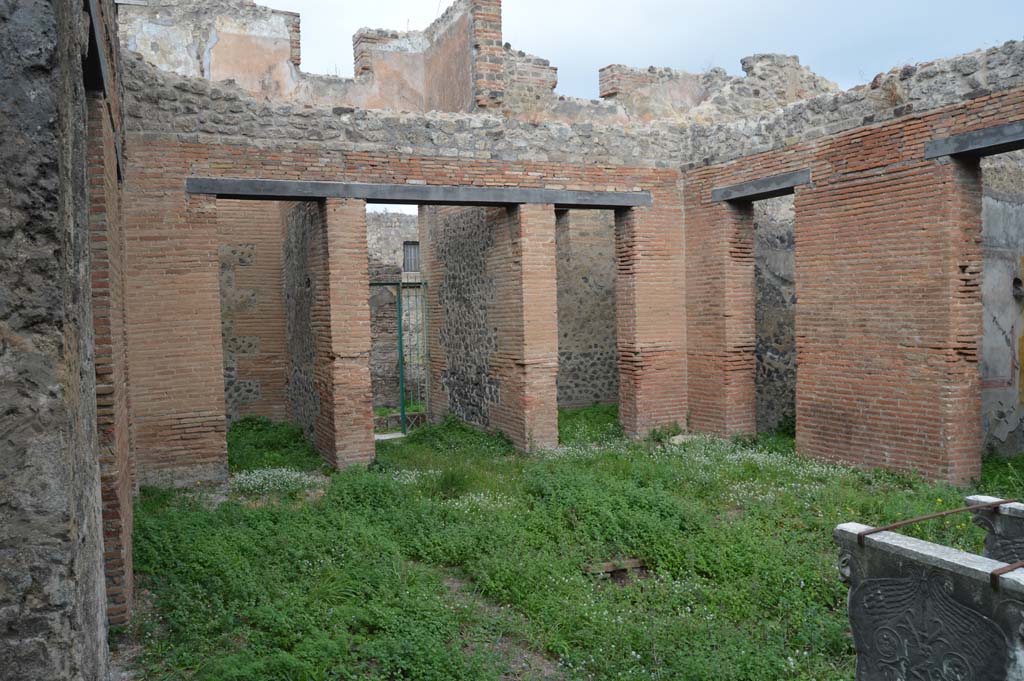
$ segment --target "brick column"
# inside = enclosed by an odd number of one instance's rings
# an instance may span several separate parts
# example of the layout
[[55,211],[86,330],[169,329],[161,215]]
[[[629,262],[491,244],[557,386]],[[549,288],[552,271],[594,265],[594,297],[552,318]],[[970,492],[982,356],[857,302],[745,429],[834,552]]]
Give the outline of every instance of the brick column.
[[655,428],[676,425],[686,427],[688,420],[688,399],[685,273],[686,252],[681,208],[677,195],[656,191],[654,207],[616,211],[616,256],[618,271],[616,286],[616,316],[619,365],[619,405],[620,419],[627,434],[641,438]]
[[120,210],[120,191],[113,137],[105,100],[97,95],[88,97],[88,173],[90,209],[90,257],[95,348],[97,422],[103,515],[103,525],[108,621],[114,625],[126,624],[130,616],[133,587],[132,558],[133,496],[133,460],[131,451],[128,395],[127,338],[125,319],[125,237]]
[[366,233],[366,205],[364,201],[328,199],[325,208],[328,297],[329,301],[329,354],[317,357],[318,363],[326,363],[332,392],[322,411],[328,408],[334,440],[334,453],[325,453],[330,463],[340,468],[372,461],[375,452],[374,444],[372,396],[369,362],[372,342],[370,330],[368,252]]
[[516,354],[517,375],[512,379],[518,396],[521,418],[513,431],[508,433],[519,449],[528,452],[553,448],[558,445],[558,392],[556,383],[558,374],[558,284],[555,259],[555,206],[520,206],[513,214],[511,224],[513,263],[519,259],[518,284],[521,295],[519,312],[522,319],[522,335],[518,347],[511,348]]
[[707,201],[699,184],[694,183],[689,189],[687,205],[687,309],[689,369],[689,386],[692,405],[690,427],[695,430],[726,436],[755,432],[756,428],[755,345],[755,277],[753,251],[754,212],[752,204],[735,205]]

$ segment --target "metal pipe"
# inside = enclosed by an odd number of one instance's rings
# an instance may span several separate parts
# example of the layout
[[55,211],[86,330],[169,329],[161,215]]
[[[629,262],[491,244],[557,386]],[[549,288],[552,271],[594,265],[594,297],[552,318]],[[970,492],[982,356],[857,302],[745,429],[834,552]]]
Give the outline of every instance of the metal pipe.
[[407,425],[405,383],[405,369],[403,327],[403,309],[402,305],[403,291],[402,283],[398,283],[397,289],[398,342],[399,380],[400,414],[401,424],[403,434],[407,434],[408,429]]

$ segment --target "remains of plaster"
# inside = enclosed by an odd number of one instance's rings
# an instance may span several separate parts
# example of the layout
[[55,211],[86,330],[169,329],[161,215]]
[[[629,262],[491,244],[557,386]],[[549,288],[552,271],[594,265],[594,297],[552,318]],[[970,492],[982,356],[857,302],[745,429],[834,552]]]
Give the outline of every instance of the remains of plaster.
[[1014,455],[1024,452],[1024,370],[1021,363],[1024,358],[1024,285],[1019,284],[1024,278],[1024,152],[989,157],[982,162],[984,192],[983,215],[983,270],[982,293],[984,324],[981,362],[983,423],[985,435],[985,450],[991,454]]
[[284,289],[288,356],[287,403],[289,420],[302,428],[308,441],[315,442],[316,426],[321,410],[319,393],[316,383],[316,352],[313,325],[316,292],[320,283],[315,279],[322,274],[310,265],[311,254],[316,246],[314,233],[318,222],[322,220],[322,210],[316,203],[305,202],[296,204],[283,204],[286,218],[286,230],[284,242]]
[[755,202],[754,256],[756,296],[755,316],[756,336],[756,353],[757,427],[758,432],[770,432],[792,423],[796,415],[796,350],[795,311],[796,306],[794,229],[795,217],[793,196],[788,196]]

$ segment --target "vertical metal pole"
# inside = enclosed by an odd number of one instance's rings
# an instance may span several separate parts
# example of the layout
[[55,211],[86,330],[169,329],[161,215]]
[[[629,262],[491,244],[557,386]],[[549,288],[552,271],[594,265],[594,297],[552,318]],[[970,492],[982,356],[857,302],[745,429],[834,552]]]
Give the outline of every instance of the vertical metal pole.
[[405,394],[405,367],[403,330],[403,308],[402,303],[403,291],[403,287],[400,281],[397,286],[397,306],[398,328],[398,345],[399,379],[400,413],[402,433],[407,435],[406,395]]

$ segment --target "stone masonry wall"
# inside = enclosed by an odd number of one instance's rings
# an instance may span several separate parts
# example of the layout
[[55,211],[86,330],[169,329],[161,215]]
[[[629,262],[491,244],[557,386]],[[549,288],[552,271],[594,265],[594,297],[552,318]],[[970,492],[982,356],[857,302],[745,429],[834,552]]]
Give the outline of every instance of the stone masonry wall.
[[226,413],[229,423],[244,416],[261,416],[280,421],[286,418],[285,390],[287,373],[285,331],[285,311],[282,282],[283,271],[282,208],[278,202],[226,200],[216,201],[219,245],[221,308]]
[[430,338],[430,414],[436,420],[450,413],[469,423],[506,434],[520,450],[529,451],[557,446],[557,323],[555,243],[555,214],[553,206],[522,206],[518,208],[421,208],[421,243],[424,247],[427,280],[433,282],[427,292],[430,321],[440,327]]
[[312,201],[294,204],[282,204],[286,221],[283,257],[283,292],[286,328],[288,367],[287,372],[287,420],[302,427],[308,441],[315,442],[316,422],[321,411],[320,393],[317,388],[315,372],[316,354],[313,325],[316,292],[324,275],[314,258],[314,233],[317,221],[322,219],[320,207]]
[[487,255],[493,247],[494,236],[484,208],[420,208],[421,249],[427,269],[427,278],[431,285],[427,293],[431,316],[437,332],[430,336],[431,380],[430,414],[436,420],[450,413],[469,423],[487,429],[492,428],[491,410],[500,400],[500,386],[491,366],[498,348],[497,328],[491,316],[497,305],[497,285],[494,273],[487,271]]
[[796,283],[799,303],[796,313],[800,364],[797,379],[797,447],[805,455],[871,466],[914,470],[930,477],[963,483],[978,476],[982,441],[980,360],[982,336],[982,181],[978,162],[924,159],[926,142],[978,128],[1020,120],[1024,89],[979,96],[966,105],[916,115],[911,123],[889,122],[686,173],[688,314],[695,427],[728,434],[751,430],[755,411],[753,324],[753,210],[711,200],[712,188],[809,167],[813,183],[796,189]]
[[[302,176],[310,179],[347,177],[359,180],[461,182],[596,188],[652,187],[657,197],[671,195],[660,182],[610,181],[601,164],[638,163],[672,169],[676,164],[689,167],[814,140],[828,141],[841,132],[890,121],[920,125],[919,109],[953,104],[964,111],[988,105],[1020,81],[1022,48],[1016,42],[975,55],[898,70],[878,78],[875,85],[797,103],[753,121],[720,124],[640,125],[624,129],[589,124],[525,123],[483,115],[413,114],[308,110],[255,105],[229,87],[166,78],[165,74],[146,73],[149,89],[130,102],[146,112],[131,118],[145,144],[160,144],[181,134],[219,158],[238,160],[231,147],[257,148],[280,164],[285,158],[305,157],[294,165],[315,169]],[[678,308],[678,296],[687,296],[683,286],[669,286],[671,275],[655,282],[648,277],[685,249],[669,239],[682,221],[682,212],[657,202],[655,210],[623,216],[617,248],[620,277],[638,288],[616,288],[620,306],[647,317]],[[683,366],[675,351],[685,334],[666,317],[663,324],[618,320],[620,369],[627,378],[620,390],[624,421],[685,419],[686,395],[671,403],[637,388],[646,381],[668,382],[670,355],[674,366]],[[645,352],[630,351],[636,333],[650,343],[655,335],[665,334],[664,345],[647,345]],[[252,158],[246,170],[267,177],[279,176],[272,166]],[[756,365],[744,357],[729,369],[748,373],[751,387]],[[710,364],[724,360],[717,354],[690,353],[690,360]],[[635,225],[658,234],[658,246],[631,232]],[[347,159],[343,172],[328,175],[337,167],[324,158]],[[656,314],[650,296],[638,293],[649,286],[658,290]],[[720,396],[731,399],[742,390],[738,382]],[[716,396],[704,403],[692,402],[694,410],[713,408]],[[617,178],[638,178],[636,171],[614,171]],[[217,167],[212,157],[192,168]],[[703,288],[708,282],[687,275],[687,280]],[[661,297],[661,288],[674,290],[676,298]],[[636,258],[633,249],[641,249],[653,258]],[[931,134],[945,134],[950,128],[941,126]],[[210,112],[201,117],[191,113],[193,109]],[[746,285],[752,293],[753,269]],[[726,422],[742,423],[726,413]]]
[[984,193],[982,242],[983,256],[982,294],[984,325],[981,353],[982,417],[986,452],[999,455],[1016,455],[1024,452],[1024,377],[1021,363],[1024,358],[1024,287],[1020,283],[1024,276],[1024,153],[1018,152],[988,158],[981,163]]
[[572,210],[559,212],[556,231],[558,277],[557,288],[559,347],[558,388],[559,408],[570,409],[599,404],[617,404],[619,384],[616,340],[615,285],[617,271],[615,256],[615,219],[613,211]]
[[106,679],[107,661],[100,480],[98,461],[95,348],[91,298],[87,172],[87,111],[82,58],[95,79],[95,55],[88,59],[88,17],[76,3],[31,1],[0,6],[0,83],[4,94],[0,101],[0,160],[5,171],[0,189],[0,405],[0,607],[0,677],[7,679],[66,679],[100,681]]
[[796,306],[794,225],[795,219],[793,197],[781,197],[754,203],[754,254],[756,296],[755,323],[755,341],[757,406],[756,423],[758,432],[770,432],[793,423],[796,415],[796,385],[797,359],[795,318]]
[[[396,408],[400,402],[398,350],[398,311],[395,287],[372,286],[370,292],[371,332],[373,341],[371,357],[371,376],[373,384],[374,406]],[[370,279],[372,283],[388,283],[403,281],[404,243],[420,241],[417,216],[394,213],[367,212],[367,234],[370,263]],[[403,330],[405,344],[416,348],[424,342],[420,336],[426,331],[409,312],[403,310],[403,317],[407,320]],[[413,367],[406,366],[407,395],[418,393]],[[404,302],[411,303],[419,294],[419,290],[411,289],[405,292]],[[405,275],[418,282],[419,273]]]
[[366,209],[363,201],[328,200],[285,205],[287,231],[284,241],[284,295],[287,318],[286,332],[289,361],[287,393],[289,420],[303,427],[306,434],[328,465],[339,468],[369,462],[374,456],[372,398],[369,364],[371,349],[369,305],[364,294],[352,294],[369,288],[365,227]]

